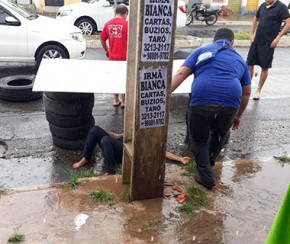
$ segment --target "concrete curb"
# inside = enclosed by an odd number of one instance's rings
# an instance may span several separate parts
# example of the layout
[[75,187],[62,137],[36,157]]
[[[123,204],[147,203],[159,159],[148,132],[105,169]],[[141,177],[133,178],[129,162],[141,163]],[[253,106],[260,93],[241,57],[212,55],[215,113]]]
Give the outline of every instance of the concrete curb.
[[[196,48],[206,43],[208,43],[208,39],[204,39],[196,37],[188,36],[187,38],[181,39],[177,39],[175,42],[175,48],[177,49]],[[99,40],[90,39],[85,37],[86,39],[87,44],[87,48],[97,49],[101,49],[102,48],[101,44]],[[250,41],[248,40],[235,40],[234,45],[234,47],[249,47],[250,45]],[[290,36],[284,36],[280,41],[278,47],[290,47]]]

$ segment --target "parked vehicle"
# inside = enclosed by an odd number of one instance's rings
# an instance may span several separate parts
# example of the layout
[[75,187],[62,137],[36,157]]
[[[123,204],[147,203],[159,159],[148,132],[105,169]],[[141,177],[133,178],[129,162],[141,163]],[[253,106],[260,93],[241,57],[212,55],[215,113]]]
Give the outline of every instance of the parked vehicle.
[[[59,9],[56,15],[56,19],[62,22],[65,22],[76,26],[82,30],[83,35],[91,35],[102,30],[104,26],[107,21],[114,17],[114,10],[113,5],[111,5],[109,1],[105,0],[90,0],[89,2],[85,2],[70,4],[64,6]],[[186,15],[178,7],[177,14],[177,27],[181,26],[185,26],[186,19]],[[185,4],[183,0],[179,0],[177,5],[181,6]]]
[[8,62],[12,61],[21,62],[36,62],[38,66],[43,58],[81,58],[85,55],[86,47],[86,42],[80,30],[74,26],[59,23],[55,19],[30,13],[22,8],[13,1],[7,0],[0,0],[0,31],[1,35],[0,42],[0,61]]
[[[123,3],[127,5],[129,5],[129,0],[117,0],[117,4]],[[107,0],[110,4],[114,4],[115,2],[115,0]]]
[[194,3],[192,6],[191,10],[188,12],[187,11],[186,21],[186,25],[190,25],[194,20],[205,22],[206,24],[210,26],[215,24],[217,22],[220,9],[221,8],[215,9],[209,9],[205,7],[202,3]]

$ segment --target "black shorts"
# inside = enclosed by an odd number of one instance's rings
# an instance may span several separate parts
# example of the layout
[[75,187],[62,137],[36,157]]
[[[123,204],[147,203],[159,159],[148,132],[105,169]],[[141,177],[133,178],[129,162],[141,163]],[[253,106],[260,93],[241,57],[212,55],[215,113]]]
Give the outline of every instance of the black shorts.
[[258,65],[262,68],[267,69],[272,67],[272,63],[275,49],[270,47],[268,44],[258,44],[252,43],[249,50],[247,60],[247,64],[250,65]]

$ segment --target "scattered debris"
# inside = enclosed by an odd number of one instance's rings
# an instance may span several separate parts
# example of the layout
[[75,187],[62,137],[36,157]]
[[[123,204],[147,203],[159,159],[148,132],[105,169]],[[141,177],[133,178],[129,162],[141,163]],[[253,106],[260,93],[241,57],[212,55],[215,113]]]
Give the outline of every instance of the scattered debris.
[[81,214],[77,215],[74,219],[74,222],[76,226],[76,230],[79,231],[81,226],[85,224],[87,219],[88,219],[89,216],[85,214]]

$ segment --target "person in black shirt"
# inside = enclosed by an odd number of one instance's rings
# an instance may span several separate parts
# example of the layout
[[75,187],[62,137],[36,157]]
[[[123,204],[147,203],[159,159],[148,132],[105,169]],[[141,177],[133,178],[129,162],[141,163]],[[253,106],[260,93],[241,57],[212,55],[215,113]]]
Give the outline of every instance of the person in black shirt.
[[[261,68],[261,73],[258,86],[253,99],[255,100],[259,100],[261,91],[264,84],[267,78],[268,74],[268,69],[272,67],[272,63],[274,51],[282,36],[285,35],[290,28],[290,17],[289,12],[286,5],[282,3],[278,0],[266,0],[259,8],[252,22],[250,33],[251,44],[248,55],[247,60],[248,65],[251,77],[253,77],[254,69],[254,65],[259,65]],[[285,24],[283,28],[280,32],[281,25],[284,20]]]

